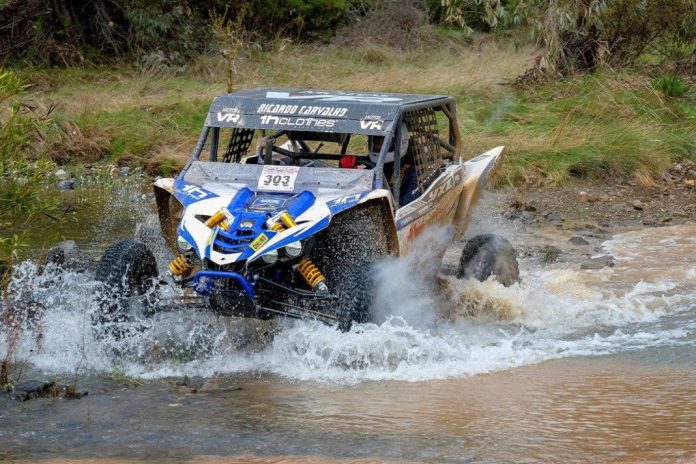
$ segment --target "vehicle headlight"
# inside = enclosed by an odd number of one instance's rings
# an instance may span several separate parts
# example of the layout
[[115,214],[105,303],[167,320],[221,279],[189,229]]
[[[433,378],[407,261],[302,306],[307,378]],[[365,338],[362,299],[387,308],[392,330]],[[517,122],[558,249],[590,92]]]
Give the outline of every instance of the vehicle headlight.
[[276,262],[278,258],[278,254],[277,250],[272,250],[262,255],[261,257],[263,261],[269,264],[275,263]]
[[288,256],[293,257],[297,257],[301,255],[303,249],[302,244],[300,241],[295,241],[285,246],[284,249]]
[[180,235],[177,238],[176,245],[178,250],[183,253],[190,251],[193,248],[191,244],[185,239]]

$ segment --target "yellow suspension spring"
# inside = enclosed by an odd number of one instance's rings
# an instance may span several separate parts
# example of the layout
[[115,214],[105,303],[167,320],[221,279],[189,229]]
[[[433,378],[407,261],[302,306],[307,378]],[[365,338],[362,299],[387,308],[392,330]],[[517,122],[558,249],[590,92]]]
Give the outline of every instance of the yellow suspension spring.
[[281,232],[287,228],[294,227],[296,224],[292,218],[287,212],[288,211],[284,211],[278,215],[271,218],[267,222],[267,227],[271,230],[277,232]]
[[169,268],[172,274],[176,276],[181,276],[191,271],[192,267],[183,255],[179,255],[179,256],[169,263]]
[[[298,271],[311,287],[317,290],[325,292],[329,290],[325,282],[326,278],[312,261],[309,257],[304,257],[298,264]],[[294,227],[296,224],[287,211],[283,211],[280,215],[273,218],[270,221],[267,225],[272,231],[280,232],[288,228]]]
[[218,225],[225,230],[228,230],[230,224],[226,221],[227,217],[226,213],[224,208],[215,213],[209,218],[206,220],[205,225],[210,228],[212,228]]
[[325,277],[319,270],[309,257],[305,257],[298,263],[298,271],[311,287],[316,288],[319,286],[326,288],[325,283]]

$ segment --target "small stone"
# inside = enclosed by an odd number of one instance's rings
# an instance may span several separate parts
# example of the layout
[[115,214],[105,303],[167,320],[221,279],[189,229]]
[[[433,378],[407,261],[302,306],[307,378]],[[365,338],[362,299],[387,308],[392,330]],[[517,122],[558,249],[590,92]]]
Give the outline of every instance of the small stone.
[[595,270],[600,269],[606,267],[614,267],[614,258],[609,255],[602,256],[591,258],[581,264],[581,269],[586,270]]
[[609,221],[604,220],[600,220],[599,222],[598,220],[598,225],[601,227],[605,228],[609,228],[610,226],[610,225]]
[[70,180],[62,180],[57,183],[57,187],[60,191],[64,191],[73,190],[75,187],[75,182],[77,182],[73,179],[68,179]]
[[583,238],[579,236],[574,236],[568,240],[571,244],[580,246],[589,245],[589,242]]
[[121,168],[120,167],[119,174],[124,177],[125,177],[129,175],[131,171],[131,168],[126,166]]
[[22,382],[14,386],[12,391],[10,394],[11,398],[18,401],[25,401],[40,397],[51,396],[53,388],[55,384],[53,382],[49,382],[36,380],[27,380],[29,381]]
[[563,220],[563,218],[559,215],[555,213],[549,213],[544,217],[551,222],[562,222]]
[[539,253],[543,262],[546,263],[552,263],[557,261],[562,252],[559,248],[551,245],[546,245],[539,250]]
[[696,170],[691,169],[686,172],[686,179],[689,180],[696,180]]
[[669,183],[673,182],[674,178],[673,177],[669,172],[665,171],[663,171],[661,175],[662,180],[665,182]]
[[205,382],[199,390],[201,392],[207,392],[220,390],[220,386],[217,380],[211,379]]
[[637,210],[643,210],[644,208],[644,204],[639,200],[635,200],[632,202],[632,206]]
[[61,181],[66,180],[70,178],[70,176],[65,170],[61,168],[55,172],[55,176],[58,181]]

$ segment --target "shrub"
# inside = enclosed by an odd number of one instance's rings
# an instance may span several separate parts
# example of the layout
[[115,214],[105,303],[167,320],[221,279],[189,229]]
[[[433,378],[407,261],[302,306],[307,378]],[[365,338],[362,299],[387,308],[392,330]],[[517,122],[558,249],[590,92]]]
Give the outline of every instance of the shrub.
[[669,76],[656,79],[653,83],[653,88],[661,92],[668,97],[680,97],[686,94],[689,90],[689,86],[680,78],[676,76]]

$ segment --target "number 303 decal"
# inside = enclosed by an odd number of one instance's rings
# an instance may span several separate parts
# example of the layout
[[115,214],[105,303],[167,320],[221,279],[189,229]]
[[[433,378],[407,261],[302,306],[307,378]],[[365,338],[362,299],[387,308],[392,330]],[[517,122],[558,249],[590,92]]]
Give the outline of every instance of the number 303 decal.
[[261,175],[259,178],[257,189],[261,191],[292,192],[295,187],[295,182],[300,168],[295,166],[278,166],[268,165],[263,167]]

